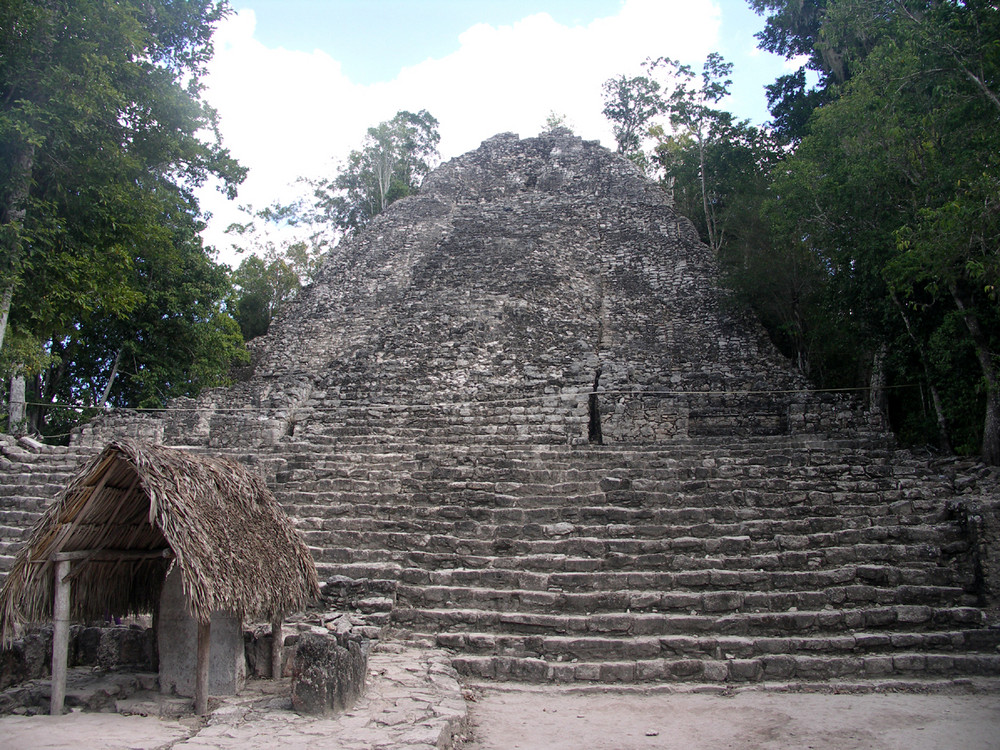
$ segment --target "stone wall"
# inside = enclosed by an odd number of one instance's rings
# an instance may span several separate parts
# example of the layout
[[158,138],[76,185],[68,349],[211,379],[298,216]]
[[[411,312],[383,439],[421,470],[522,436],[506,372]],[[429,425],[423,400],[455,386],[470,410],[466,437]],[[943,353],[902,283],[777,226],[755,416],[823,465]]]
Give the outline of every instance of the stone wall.
[[974,559],[977,592],[980,598],[980,604],[987,612],[987,616],[994,622],[1000,622],[1000,497],[995,495],[966,498],[952,502],[952,509],[968,533]]
[[[75,625],[70,628],[68,655],[68,667],[91,666],[106,670],[126,668],[141,671],[157,671],[155,639],[151,629],[134,626],[89,626]],[[46,626],[29,631],[0,651],[0,690],[30,680],[48,676],[51,671],[52,643],[52,627]]]

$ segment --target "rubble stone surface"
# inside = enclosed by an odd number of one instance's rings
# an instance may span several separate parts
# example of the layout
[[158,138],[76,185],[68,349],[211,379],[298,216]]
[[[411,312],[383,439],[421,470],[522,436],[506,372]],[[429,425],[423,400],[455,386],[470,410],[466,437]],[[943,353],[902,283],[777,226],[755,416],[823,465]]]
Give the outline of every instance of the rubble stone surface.
[[[85,426],[65,450],[0,439],[0,531],[10,529],[0,553],[1,571],[18,536],[57,494],[68,470],[114,437],[130,436],[232,456],[261,472],[311,547],[329,609],[343,609],[364,638],[384,636],[447,649],[458,672],[471,679],[584,685],[705,683],[732,686],[794,681],[962,679],[1000,674],[996,597],[998,471],[968,461],[900,449],[864,405],[848,396],[816,393],[769,342],[760,325],[721,288],[712,253],[631,162],[559,129],[532,139],[502,133],[429,174],[420,194],[398,202],[330,253],[318,275],[253,347],[254,362],[237,385],[171,403],[165,414],[115,413]],[[331,633],[348,624],[331,619],[318,625]]]

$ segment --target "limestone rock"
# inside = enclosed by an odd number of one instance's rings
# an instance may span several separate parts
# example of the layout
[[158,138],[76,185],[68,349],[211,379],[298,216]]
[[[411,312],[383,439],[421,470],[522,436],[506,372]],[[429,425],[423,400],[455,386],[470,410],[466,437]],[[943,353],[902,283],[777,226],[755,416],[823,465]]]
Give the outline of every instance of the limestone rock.
[[351,707],[364,691],[367,668],[367,648],[355,640],[342,645],[335,638],[322,636],[311,633],[303,633],[299,637],[294,658],[292,678],[292,706],[298,713],[321,715],[340,713]]

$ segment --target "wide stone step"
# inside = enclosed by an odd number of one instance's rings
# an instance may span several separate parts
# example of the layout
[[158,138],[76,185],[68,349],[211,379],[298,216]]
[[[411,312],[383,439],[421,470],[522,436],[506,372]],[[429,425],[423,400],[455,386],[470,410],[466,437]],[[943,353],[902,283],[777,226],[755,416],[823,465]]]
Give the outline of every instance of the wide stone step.
[[29,532],[28,528],[23,525],[7,525],[4,521],[11,520],[3,517],[0,513],[0,540],[19,540],[26,536]]
[[945,512],[945,503],[923,499],[907,499],[900,490],[866,495],[854,493],[785,493],[744,490],[714,491],[698,485],[673,492],[605,491],[595,485],[569,492],[570,484],[547,487],[536,493],[511,494],[501,489],[502,482],[439,482],[401,476],[397,479],[338,479],[319,482],[305,481],[273,487],[279,500],[287,505],[322,506],[350,503],[385,506],[451,506],[532,509],[544,510],[556,507],[584,507],[610,505],[633,510],[743,508],[749,512],[783,514],[791,513],[846,517],[896,514],[921,519],[939,517]]
[[[584,572],[536,572],[515,568],[500,568],[496,567],[434,570],[413,567],[405,568],[396,563],[385,563],[381,567],[394,570],[394,575],[400,582],[414,586],[454,586],[508,588],[563,592],[621,591],[652,591],[662,594],[682,591],[699,592],[732,589],[745,592],[747,596],[820,589],[853,585],[929,588],[933,590],[947,589],[957,593],[965,590],[957,583],[968,584],[950,567],[929,567],[913,568],[884,565],[852,565],[825,570],[783,571],[708,569],[698,574],[632,570]],[[350,576],[354,564],[327,564],[331,574]]]
[[343,534],[378,535],[382,534],[449,535],[458,538],[490,541],[514,538],[525,541],[544,541],[556,539],[609,539],[627,541],[671,540],[670,550],[704,549],[709,552],[716,548],[715,540],[748,539],[747,551],[754,552],[814,548],[871,543],[923,543],[953,546],[965,539],[960,530],[953,524],[925,525],[902,525],[898,524],[856,525],[842,519],[811,518],[792,520],[765,519],[735,523],[707,523],[691,525],[630,524],[609,522],[593,525],[563,521],[546,524],[526,523],[491,524],[468,519],[444,520],[433,518],[394,519],[375,516],[364,516],[325,520],[299,516],[295,524],[310,543],[319,546],[327,542],[336,545]]
[[46,502],[55,501],[65,488],[71,477],[67,477],[65,481],[55,483],[33,482],[18,484],[0,484],[0,499],[10,498],[10,502],[34,501],[38,500]]
[[746,612],[712,615],[635,612],[611,612],[588,614],[509,612],[471,608],[412,608],[397,606],[391,615],[398,626],[418,632],[485,632],[547,635],[570,634],[590,634],[632,636],[677,635],[778,636],[820,634],[831,636],[851,631],[867,630],[913,632],[960,629],[981,629],[984,623],[982,612],[976,607],[932,607],[917,605],[893,605],[807,611],[771,612]]
[[351,502],[343,502],[343,498],[295,493],[291,498],[283,496],[283,507],[301,529],[372,529],[381,524],[385,530],[400,530],[451,531],[457,527],[484,537],[503,527],[520,528],[524,536],[576,533],[583,527],[603,526],[624,534],[630,528],[639,532],[658,533],[665,528],[688,527],[683,536],[705,536],[717,533],[755,536],[830,532],[848,529],[931,526],[943,528],[950,520],[946,508],[917,514],[912,507],[886,506],[873,509],[845,507],[819,507],[792,506],[774,511],[730,504],[710,507],[636,508],[605,504],[585,505],[565,504],[536,508],[457,505],[450,497],[440,504],[422,505],[395,502],[395,498],[383,498],[384,502],[372,502],[373,498],[360,496]]
[[850,656],[886,654],[897,652],[976,653],[993,654],[1000,640],[1000,631],[987,629],[966,630],[911,632],[860,632],[834,636],[753,637],[704,635],[696,636],[680,635],[621,637],[582,635],[550,636],[502,634],[486,632],[440,633],[435,637],[436,645],[461,654],[507,656],[538,658],[551,662],[585,662],[691,658],[724,660],[757,658],[774,655],[815,655]]
[[548,444],[553,445],[566,445],[574,437],[582,436],[586,422],[571,423],[567,422],[563,424],[537,425],[527,429],[508,429],[491,426],[478,430],[455,431],[450,428],[432,429],[408,428],[402,435],[391,430],[381,431],[368,427],[336,428],[306,435],[318,444],[323,442],[334,447],[352,449],[368,445],[382,445],[397,448],[412,446],[416,448],[439,447],[450,444],[464,446],[473,440],[485,446],[511,446]]
[[787,612],[799,610],[818,610],[828,607],[859,607],[895,605],[975,606],[975,597],[967,597],[962,589],[949,587],[915,586],[883,588],[858,584],[835,586],[821,590],[766,592],[718,589],[707,592],[662,591],[645,589],[625,589],[590,592],[559,592],[534,589],[510,589],[452,586],[416,586],[402,584],[397,589],[399,606],[422,608],[442,606],[500,611],[586,613],[623,611],[640,612],[681,612],[688,614],[739,612]]
[[856,474],[848,467],[818,467],[789,465],[780,467],[744,464],[718,464],[712,459],[712,466],[703,466],[704,461],[666,466],[624,468],[614,465],[583,467],[570,463],[558,464],[534,462],[491,462],[475,456],[452,456],[446,453],[436,453],[423,459],[399,454],[376,455],[370,454],[342,454],[330,459],[307,457],[302,460],[288,459],[286,481],[296,481],[303,478],[323,479],[353,476],[363,477],[374,472],[427,472],[432,478],[454,480],[491,480],[522,484],[574,482],[602,483],[608,480],[607,489],[637,489],[654,490],[683,481],[704,480],[739,481],[749,487],[770,486],[777,490],[791,489],[790,480],[809,480],[812,490],[825,478],[847,487],[858,486],[871,489],[870,482],[883,481],[887,490],[912,481],[894,476],[890,467],[866,467],[863,474]]
[[671,471],[664,477],[662,471],[640,470],[635,473],[599,471],[584,472],[574,469],[554,471],[549,467],[515,473],[482,466],[409,466],[366,464],[346,468],[346,463],[326,471],[316,466],[288,466],[280,478],[283,482],[311,481],[318,489],[351,488],[350,479],[359,482],[376,479],[408,478],[447,486],[466,481],[488,483],[498,492],[513,495],[562,494],[567,495],[599,489],[604,492],[629,493],[724,492],[742,491],[781,494],[798,493],[799,497],[822,496],[816,493],[852,493],[860,497],[890,493],[901,494],[910,489],[919,488],[919,483],[904,483],[892,478],[837,477],[825,482],[807,472],[792,469],[744,476],[737,474],[723,476],[711,471]]
[[718,683],[747,683],[777,680],[783,681],[818,682],[857,679],[927,678],[942,676],[1000,676],[1000,654],[900,652],[890,655],[822,656],[777,654],[751,659],[656,659],[629,661],[554,662],[528,657],[463,655],[452,658],[452,665],[460,674],[474,679],[522,681],[526,682],[587,683],[703,682]]
[[[780,571],[820,570],[860,564],[887,564],[930,569],[939,567],[939,550],[928,546],[859,545],[851,547],[829,548],[824,550],[785,552],[761,555],[722,555],[650,554],[643,555],[609,554],[584,555],[556,553],[506,554],[501,551],[490,554],[476,554],[468,550],[430,551],[406,548],[397,549],[346,547],[311,547],[316,563],[370,562],[392,562],[407,567],[420,567],[428,569],[467,568],[514,568],[538,572],[584,572],[633,570],[640,569],[652,572],[686,573],[691,581],[708,580],[712,570],[750,571],[755,570]],[[450,543],[446,541],[440,545],[445,548]]]
[[679,558],[743,557],[749,560],[771,556],[786,560],[779,567],[806,567],[810,557],[823,565],[854,563],[870,562],[900,562],[908,560],[935,560],[942,555],[942,545],[947,545],[949,553],[963,552],[968,543],[943,534],[926,536],[914,541],[874,535],[836,534],[817,534],[804,537],[787,535],[771,540],[755,540],[745,535],[711,537],[617,538],[577,536],[555,537],[544,539],[520,539],[515,536],[491,538],[461,537],[448,533],[329,530],[305,530],[304,535],[310,547],[322,551],[320,559],[329,559],[326,555],[333,550],[347,548],[354,550],[423,552],[479,556],[512,556],[565,555],[605,560],[624,557],[645,561],[652,569],[673,568]]

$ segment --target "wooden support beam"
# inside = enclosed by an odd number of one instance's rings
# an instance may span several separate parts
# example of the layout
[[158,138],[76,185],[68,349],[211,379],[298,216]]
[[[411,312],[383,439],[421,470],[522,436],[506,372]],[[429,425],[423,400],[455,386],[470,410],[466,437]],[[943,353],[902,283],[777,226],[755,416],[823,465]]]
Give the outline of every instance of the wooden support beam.
[[197,715],[204,716],[208,714],[209,681],[210,648],[211,623],[199,621],[198,626],[196,671],[195,690],[195,709]]
[[51,558],[57,561],[83,560],[96,561],[141,560],[146,559],[169,558],[173,556],[173,551],[169,547],[155,550],[102,549],[79,550],[55,553]]
[[53,619],[54,628],[53,632],[50,715],[57,716],[62,714],[65,697],[67,673],[71,583],[69,576],[71,564],[70,560],[60,560],[55,563],[54,584]]
[[272,639],[271,646],[271,661],[272,679],[281,679],[283,676],[283,646],[282,625],[283,617],[280,613],[272,619],[271,626]]
[[69,552],[57,552],[48,559],[28,560],[31,565],[44,565],[51,560],[84,560],[90,562],[96,561],[103,562],[122,560],[154,560],[161,557],[169,558],[174,556],[174,551],[167,546],[162,549],[141,550],[129,549],[80,549]]

